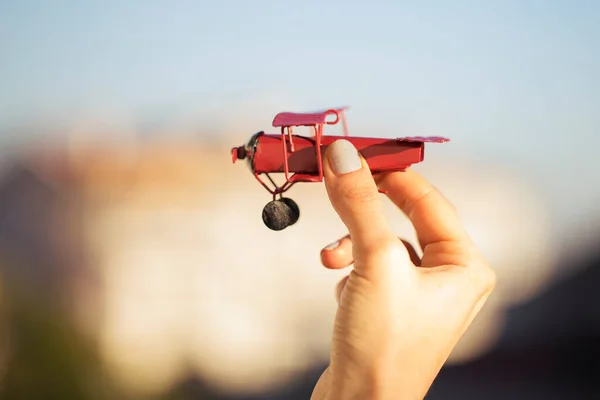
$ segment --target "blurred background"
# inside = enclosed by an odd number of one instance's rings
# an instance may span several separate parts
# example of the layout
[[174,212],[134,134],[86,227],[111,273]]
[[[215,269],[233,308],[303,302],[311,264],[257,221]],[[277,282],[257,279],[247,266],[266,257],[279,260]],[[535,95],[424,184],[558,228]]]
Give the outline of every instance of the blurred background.
[[[452,142],[428,145],[425,162],[415,168],[446,193],[498,275],[498,288],[443,370],[430,393],[430,399],[600,399],[597,379],[600,331],[600,171],[597,154],[600,143],[600,3],[593,1],[342,1],[72,1],[0,0],[0,399],[232,399],[307,399],[327,362],[335,303],[332,290],[345,271],[327,271],[319,265],[319,249],[346,233],[329,204],[322,184],[297,185],[288,193],[301,207],[300,223],[279,233],[267,230],[260,214],[269,197],[245,167],[231,162],[229,148],[241,145],[258,130],[271,131],[272,116],[281,111],[305,111],[347,105],[350,134],[361,136],[443,135]],[[400,236],[415,240],[410,224],[390,203],[386,209]]]

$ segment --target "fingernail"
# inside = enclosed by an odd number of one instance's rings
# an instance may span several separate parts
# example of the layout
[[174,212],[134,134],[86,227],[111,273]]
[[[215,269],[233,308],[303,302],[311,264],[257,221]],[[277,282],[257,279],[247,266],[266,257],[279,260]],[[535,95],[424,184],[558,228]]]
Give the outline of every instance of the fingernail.
[[335,241],[337,242],[334,242],[325,247],[325,250],[332,250],[336,248],[340,245],[340,241]]
[[362,169],[362,164],[358,152],[351,142],[341,138],[330,145],[330,157],[331,165],[335,173],[342,175]]

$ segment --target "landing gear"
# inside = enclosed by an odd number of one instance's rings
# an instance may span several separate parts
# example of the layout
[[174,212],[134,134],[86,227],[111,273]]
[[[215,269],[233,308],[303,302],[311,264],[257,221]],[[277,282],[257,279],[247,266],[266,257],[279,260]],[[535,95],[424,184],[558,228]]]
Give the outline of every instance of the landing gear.
[[[255,177],[272,196],[273,200],[266,204],[262,213],[262,218],[265,225],[271,230],[280,231],[295,224],[299,220],[300,214],[299,208],[295,201],[289,198],[283,197],[283,194],[291,188],[296,183],[301,181],[298,177],[302,175],[293,174],[290,178],[286,178],[286,182],[280,187],[275,182],[267,173],[263,173],[274,188],[272,188],[260,178],[260,174],[254,172]],[[234,157],[238,154],[236,153]]]
[[300,213],[298,205],[291,199],[282,197],[278,200],[274,200],[266,204],[263,209],[262,216],[263,221],[268,228],[275,231],[279,231],[284,229],[289,226],[293,225],[299,220]]
[[300,211],[298,206],[296,202],[289,198],[284,198],[283,196],[280,200],[280,201],[286,204],[290,209],[290,216],[291,220],[289,226],[291,226],[295,224],[298,220],[300,216]]

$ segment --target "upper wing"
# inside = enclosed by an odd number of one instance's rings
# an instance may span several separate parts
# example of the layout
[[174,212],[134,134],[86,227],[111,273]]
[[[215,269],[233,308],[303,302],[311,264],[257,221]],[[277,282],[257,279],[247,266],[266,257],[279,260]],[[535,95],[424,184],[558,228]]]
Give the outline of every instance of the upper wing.
[[336,117],[335,123],[337,123],[339,119],[338,114],[346,110],[348,107],[342,107],[338,108],[334,108],[322,111],[307,113],[301,113],[283,112],[276,115],[272,123],[273,127],[302,126],[309,126],[313,125],[324,124],[328,117],[332,115]]
[[435,143],[441,143],[448,142],[450,139],[444,137],[434,136],[425,137],[421,136],[415,136],[413,137],[401,137],[396,139],[396,140],[401,141],[411,142],[415,142],[428,143],[426,142]]

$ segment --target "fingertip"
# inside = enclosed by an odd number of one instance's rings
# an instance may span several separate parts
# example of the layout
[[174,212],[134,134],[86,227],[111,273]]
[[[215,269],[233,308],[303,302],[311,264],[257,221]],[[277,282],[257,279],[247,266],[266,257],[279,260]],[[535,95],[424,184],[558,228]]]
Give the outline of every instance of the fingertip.
[[349,140],[343,139],[338,139],[328,146],[324,155],[325,164],[329,167],[325,171],[326,175],[332,176],[330,175],[338,176],[347,174],[361,170],[364,167],[362,158],[359,152],[353,144]]
[[341,243],[341,239],[336,241],[328,245],[322,250],[326,251],[330,251],[334,250],[339,247]]
[[324,266],[329,269],[338,269],[347,267],[353,263],[352,250],[352,244],[349,235],[337,241],[332,243],[321,250],[321,261]]
[[335,265],[335,256],[332,252],[325,249],[323,249],[320,254],[321,262],[323,266],[329,269],[336,269],[332,267]]

